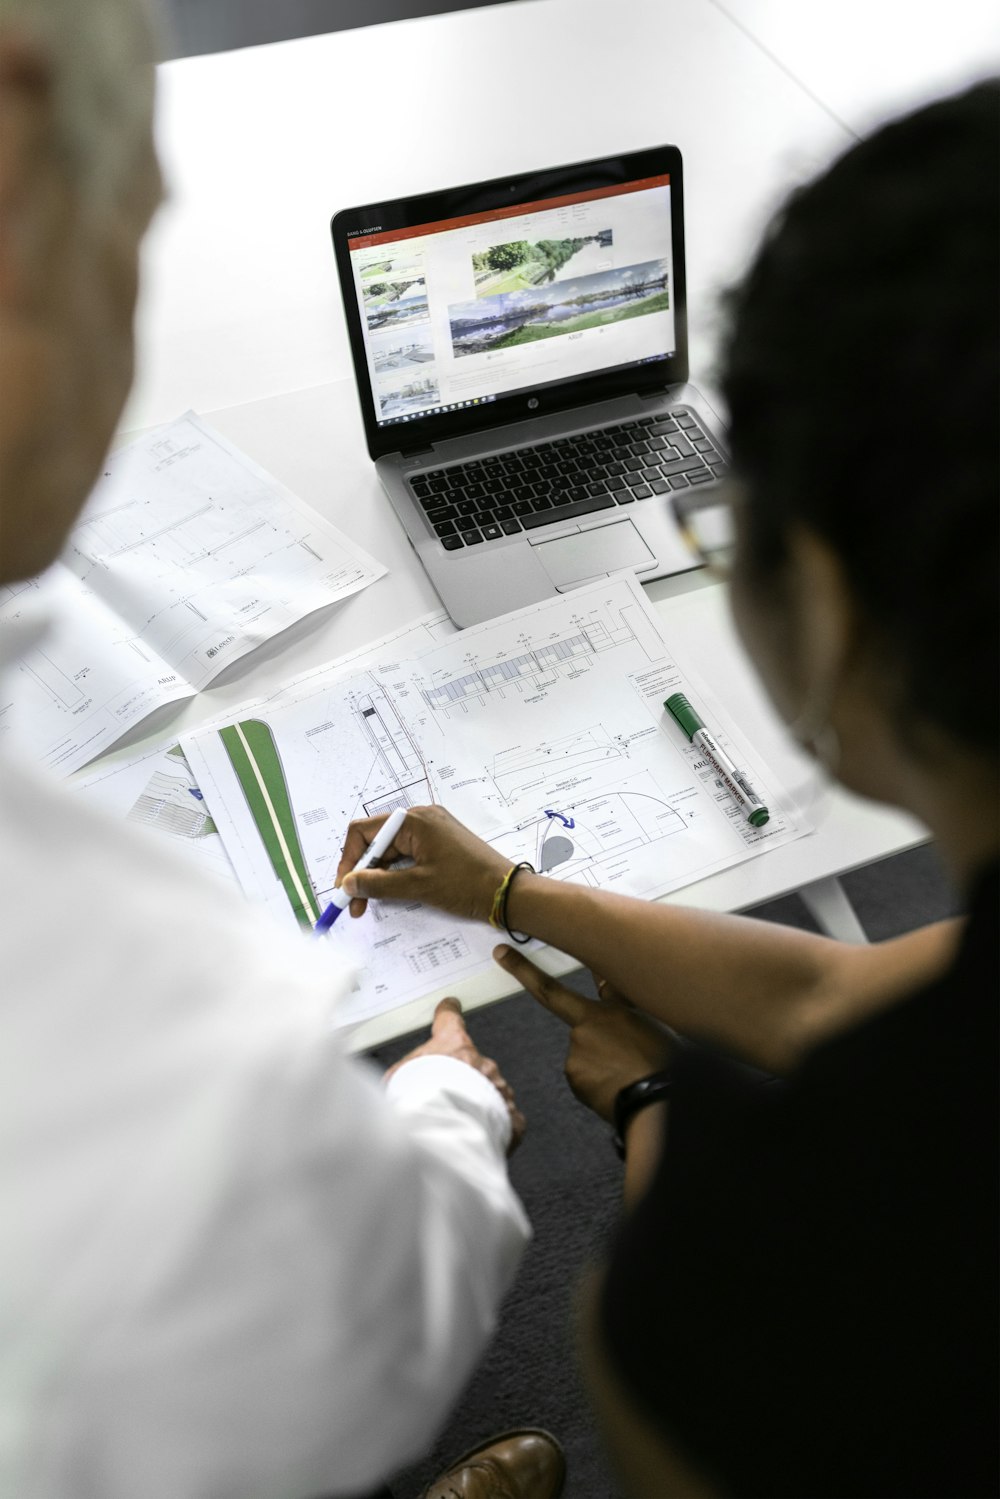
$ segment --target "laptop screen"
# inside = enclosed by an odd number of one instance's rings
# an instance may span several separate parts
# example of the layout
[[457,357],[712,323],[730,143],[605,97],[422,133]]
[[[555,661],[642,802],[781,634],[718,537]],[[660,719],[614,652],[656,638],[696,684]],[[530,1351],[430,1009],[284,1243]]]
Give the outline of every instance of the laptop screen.
[[[341,213],[333,223],[363,405],[370,390],[369,428],[386,434],[379,447],[396,446],[388,429],[416,422],[418,429],[438,429],[455,413],[501,418],[498,404],[509,410],[542,404],[541,393],[648,365],[663,365],[677,354],[682,325],[683,265],[678,287],[675,276],[678,152],[675,171],[649,169],[675,163],[645,151],[635,163],[644,176],[621,170],[628,159],[617,158],[615,171],[567,169],[515,181],[508,190],[458,190],[383,208]],[[430,218],[427,208],[446,209]]]

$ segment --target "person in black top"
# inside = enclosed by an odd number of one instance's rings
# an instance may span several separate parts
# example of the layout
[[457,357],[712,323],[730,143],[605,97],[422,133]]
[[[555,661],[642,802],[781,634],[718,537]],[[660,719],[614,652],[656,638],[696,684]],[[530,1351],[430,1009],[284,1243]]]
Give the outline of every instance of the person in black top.
[[[770,229],[744,282],[731,294],[722,386],[730,413],[735,479],[726,498],[735,532],[731,595],[736,622],[773,701],[796,735],[847,788],[913,812],[930,828],[950,868],[963,917],[864,948],[737,917],[646,903],[518,872],[437,807],[412,811],[396,842],[413,868],[367,872],[353,881],[355,915],[369,896],[425,900],[485,920],[506,877],[506,922],[573,954],[600,975],[598,1003],[575,994],[504,945],[496,959],[571,1027],[567,1075],[579,1098],[618,1126],[624,1139],[626,1214],[607,1266],[588,1296],[584,1353],[599,1414],[630,1491],[637,1496],[981,1496],[998,1494],[998,1321],[998,749],[998,417],[997,308],[1000,85],[990,81],[886,125],[793,195]],[[378,822],[352,828],[341,873],[354,863]]]

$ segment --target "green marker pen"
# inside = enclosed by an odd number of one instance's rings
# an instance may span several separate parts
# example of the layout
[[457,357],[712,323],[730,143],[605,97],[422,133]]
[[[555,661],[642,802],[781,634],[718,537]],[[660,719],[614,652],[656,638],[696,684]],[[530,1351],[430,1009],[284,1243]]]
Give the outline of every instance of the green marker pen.
[[664,706],[686,734],[690,742],[696,746],[714,768],[729,792],[741,807],[750,825],[759,829],[769,821],[769,811],[750,783],[746,772],[736,767],[704,725],[684,694],[676,693],[664,701]]

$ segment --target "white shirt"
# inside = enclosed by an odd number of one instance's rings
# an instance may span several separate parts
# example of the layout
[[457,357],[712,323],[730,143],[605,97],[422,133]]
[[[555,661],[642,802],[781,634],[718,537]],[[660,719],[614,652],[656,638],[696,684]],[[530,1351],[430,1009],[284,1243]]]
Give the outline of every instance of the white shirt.
[[405,1065],[385,1090],[369,1066],[346,1055],[328,1017],[339,982],[318,946],[260,928],[239,896],[203,878],[151,834],[106,820],[25,768],[0,761],[0,1492],[4,1499],[260,1499],[362,1491],[427,1448],[488,1339],[530,1230],[505,1168],[510,1121],[497,1091],[475,1070],[452,1059],[426,1058]]

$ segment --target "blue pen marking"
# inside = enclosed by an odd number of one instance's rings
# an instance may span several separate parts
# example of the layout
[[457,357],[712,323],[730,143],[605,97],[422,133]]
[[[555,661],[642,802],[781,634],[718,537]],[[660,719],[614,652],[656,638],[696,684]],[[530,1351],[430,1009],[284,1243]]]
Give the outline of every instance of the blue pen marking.
[[575,826],[575,820],[563,814],[553,810],[545,809],[545,816],[551,819],[558,820],[566,829],[573,829]]

